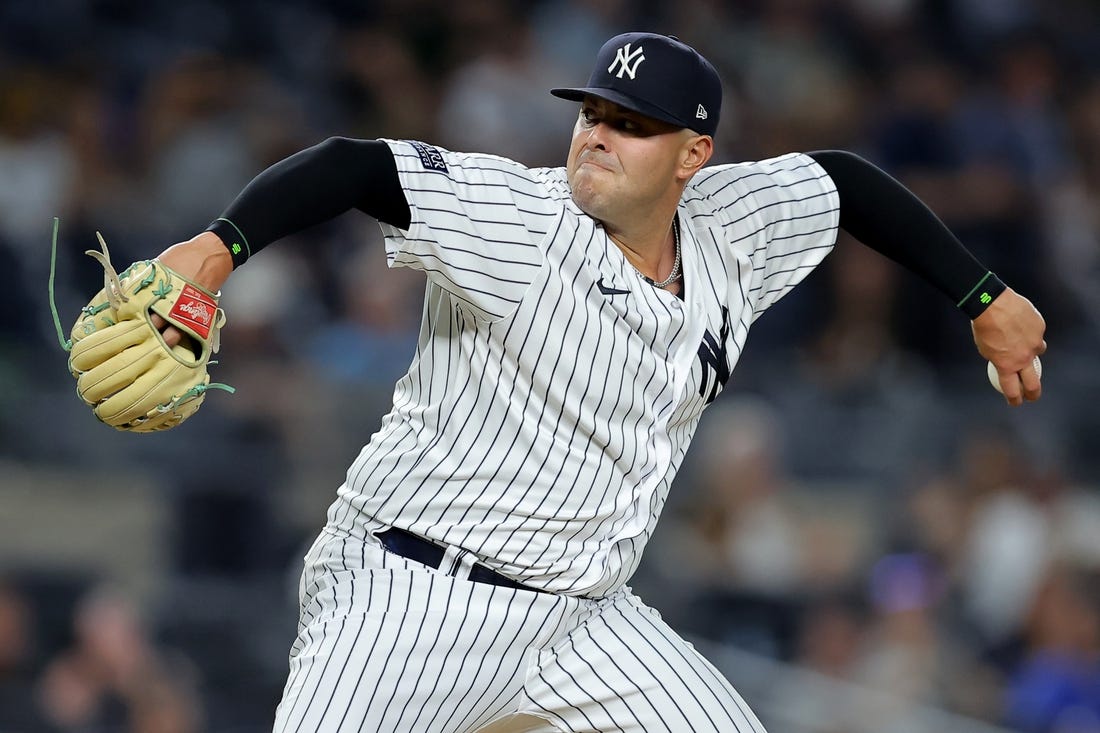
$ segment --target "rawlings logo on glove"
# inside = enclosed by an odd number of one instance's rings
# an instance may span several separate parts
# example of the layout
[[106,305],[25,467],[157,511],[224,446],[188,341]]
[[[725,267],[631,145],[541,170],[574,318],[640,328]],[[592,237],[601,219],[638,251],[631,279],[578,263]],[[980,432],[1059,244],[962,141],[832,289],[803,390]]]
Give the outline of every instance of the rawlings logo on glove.
[[[219,297],[156,260],[138,261],[118,275],[111,265],[106,243],[97,232],[102,251],[88,251],[104,268],[104,287],[82,310],[71,330],[71,341],[64,340],[53,299],[54,262],[51,266],[50,293],[55,322],[62,347],[70,352],[69,370],[77,380],[77,391],[99,420],[122,431],[141,432],[164,430],[178,425],[199,409],[209,389],[234,390],[226,385],[211,383],[207,369],[211,355],[218,351],[220,330],[225,322],[224,312],[217,306]],[[169,346],[152,321],[154,313],[184,334],[180,344]],[[55,219],[53,247],[56,254],[57,223]]]
[[199,332],[205,337],[207,336],[213,321],[214,314],[217,310],[217,303],[210,295],[189,284],[184,286],[181,296],[170,312],[176,319],[187,319],[195,330]]

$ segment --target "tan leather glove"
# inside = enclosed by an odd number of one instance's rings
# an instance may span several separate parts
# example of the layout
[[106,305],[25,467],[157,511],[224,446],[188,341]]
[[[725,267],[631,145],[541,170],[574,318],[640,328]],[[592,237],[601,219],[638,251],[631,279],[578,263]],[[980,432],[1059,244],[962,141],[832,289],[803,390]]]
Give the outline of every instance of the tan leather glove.
[[[172,428],[199,410],[208,389],[216,388],[233,391],[229,386],[211,383],[207,368],[211,355],[217,352],[220,328],[225,324],[225,314],[218,306],[219,294],[210,292],[154,259],[136,262],[118,275],[111,265],[105,241],[98,235],[103,251],[87,251],[105,267],[105,286],[85,307],[71,330],[70,372],[76,377],[78,393],[100,421],[124,431],[148,432]],[[154,313],[185,334],[180,344],[169,347],[151,320]]]

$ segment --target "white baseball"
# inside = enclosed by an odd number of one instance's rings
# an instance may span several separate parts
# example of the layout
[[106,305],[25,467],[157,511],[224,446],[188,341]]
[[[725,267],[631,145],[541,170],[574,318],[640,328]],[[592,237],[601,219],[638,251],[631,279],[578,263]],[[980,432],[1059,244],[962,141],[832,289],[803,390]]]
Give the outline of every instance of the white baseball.
[[[999,375],[996,368],[992,362],[988,362],[987,369],[988,378],[993,387],[999,392],[1003,392],[1000,385],[999,379]],[[1042,365],[1038,355],[1033,358],[1033,367],[1038,377],[1042,378]]]

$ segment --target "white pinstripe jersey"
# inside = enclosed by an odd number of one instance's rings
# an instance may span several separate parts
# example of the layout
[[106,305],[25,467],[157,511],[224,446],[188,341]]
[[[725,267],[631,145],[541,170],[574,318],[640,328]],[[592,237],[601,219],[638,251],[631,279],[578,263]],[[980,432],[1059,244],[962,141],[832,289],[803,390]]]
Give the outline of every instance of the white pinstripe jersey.
[[572,202],[564,168],[530,169],[497,156],[455,153],[415,142],[389,141],[413,218],[407,232],[384,224],[389,264],[422,270],[428,277],[419,345],[407,374],[396,385],[393,408],[352,465],[329,513],[329,527],[361,537],[379,521],[476,554],[485,564],[530,586],[565,594],[601,596],[624,584],[635,570],[703,410],[723,386],[740,354],[752,321],[809,273],[833,247],[838,225],[838,198],[829,176],[809,157],[797,153],[764,161],[704,168],[690,182],[679,205],[685,299],[644,282],[600,225]]

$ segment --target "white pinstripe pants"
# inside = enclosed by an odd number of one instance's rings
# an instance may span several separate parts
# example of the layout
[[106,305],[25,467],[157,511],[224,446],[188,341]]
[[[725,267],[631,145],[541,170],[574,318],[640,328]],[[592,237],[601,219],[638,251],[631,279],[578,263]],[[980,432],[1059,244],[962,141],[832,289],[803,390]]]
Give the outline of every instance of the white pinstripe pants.
[[491,731],[699,733],[705,731],[764,733],[760,722],[721,674],[662,621],[658,614],[625,589],[603,599],[592,600],[495,587],[450,576],[385,551],[377,542],[338,537],[325,531],[309,551],[302,579],[299,634],[291,650],[289,675],[273,729],[279,733],[336,731],[472,733],[493,724]]

